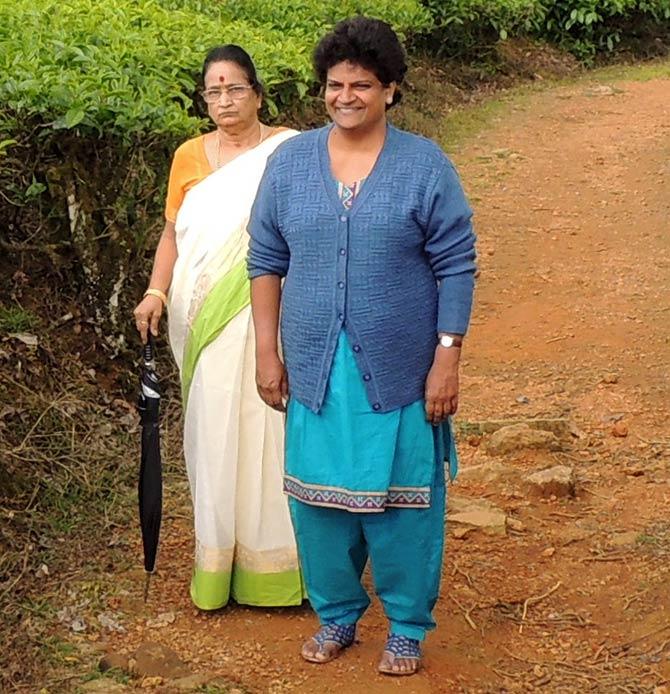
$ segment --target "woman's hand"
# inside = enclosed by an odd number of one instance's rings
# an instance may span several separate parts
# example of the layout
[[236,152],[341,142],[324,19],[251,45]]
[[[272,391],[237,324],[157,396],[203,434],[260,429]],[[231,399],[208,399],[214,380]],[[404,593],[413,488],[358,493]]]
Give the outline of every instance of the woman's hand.
[[460,347],[453,347],[445,348],[437,345],[434,360],[426,381],[425,392],[426,419],[434,425],[439,424],[449,416],[455,414],[458,406]]
[[274,409],[282,412],[286,411],[285,401],[288,397],[288,378],[286,370],[282,362],[276,352],[256,356],[256,380],[258,392],[262,400],[268,405]]
[[143,344],[147,343],[149,329],[154,337],[158,335],[158,329],[159,323],[163,310],[163,303],[160,298],[152,295],[146,295],[143,299],[136,307],[133,312],[137,329],[140,334]]

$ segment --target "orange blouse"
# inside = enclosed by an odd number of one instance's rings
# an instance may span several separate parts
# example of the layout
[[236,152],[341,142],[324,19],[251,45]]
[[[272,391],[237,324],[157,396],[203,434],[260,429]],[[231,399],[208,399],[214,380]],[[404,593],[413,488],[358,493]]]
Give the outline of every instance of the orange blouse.
[[173,159],[169,177],[165,212],[165,216],[168,221],[175,222],[178,211],[183,201],[186,192],[213,172],[205,152],[205,135],[201,135],[185,142],[176,149]]

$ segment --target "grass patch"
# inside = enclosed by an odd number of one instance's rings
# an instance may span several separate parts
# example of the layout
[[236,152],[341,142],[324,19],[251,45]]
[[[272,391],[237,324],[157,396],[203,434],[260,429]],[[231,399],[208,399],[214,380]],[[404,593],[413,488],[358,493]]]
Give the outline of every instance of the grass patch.
[[476,106],[459,109],[448,115],[443,122],[439,139],[442,146],[448,151],[452,151],[505,117],[513,106],[517,106],[529,97],[528,87],[522,87],[515,89],[513,93],[486,101]]
[[47,638],[42,642],[41,653],[45,659],[52,668],[62,668],[65,666],[70,666],[79,661],[78,655],[79,651],[75,645],[65,640],[58,636],[52,636]]
[[36,329],[40,323],[40,319],[33,313],[19,306],[6,306],[0,305],[0,332],[7,333],[17,333],[30,331]]
[[111,668],[103,672],[97,669],[82,677],[82,683],[94,681],[105,681],[105,680],[119,684],[127,685],[131,683],[131,677],[129,674],[118,668]]
[[665,60],[642,64],[620,65],[614,65],[598,69],[588,73],[589,78],[600,80],[623,80],[638,81],[642,82],[657,79],[665,79],[670,78],[670,61]]

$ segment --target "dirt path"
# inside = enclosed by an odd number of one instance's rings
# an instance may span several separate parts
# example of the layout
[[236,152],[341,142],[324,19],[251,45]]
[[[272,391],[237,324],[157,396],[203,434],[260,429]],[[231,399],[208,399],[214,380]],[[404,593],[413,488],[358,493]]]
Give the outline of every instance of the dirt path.
[[[451,491],[461,496],[485,497],[515,520],[504,535],[490,536],[477,532],[447,539],[442,597],[436,612],[438,628],[427,641],[425,667],[419,676],[400,682],[374,674],[385,625],[377,604],[362,621],[359,644],[340,660],[322,668],[305,665],[298,656],[299,645],[317,625],[309,609],[267,611],[234,607],[214,614],[199,614],[189,605],[186,588],[192,563],[189,515],[167,519],[161,554],[165,572],[156,579],[148,609],[129,597],[119,598],[118,607],[127,615],[138,609],[134,626],[107,642],[112,650],[129,652],[147,639],[172,646],[194,671],[219,672],[250,692],[479,692],[528,691],[540,687],[553,692],[651,692],[670,678],[670,431],[667,424],[670,386],[670,80],[604,85],[584,83],[535,94],[516,106],[454,156],[476,210],[481,272],[474,319],[464,363],[461,421],[540,417],[569,417],[581,432],[564,452],[528,452],[497,459],[511,475],[560,463],[573,466],[579,481],[576,499],[532,500],[515,481],[485,482],[467,474]],[[462,469],[491,461],[477,437],[462,437]],[[146,626],[146,618],[171,611],[175,621],[159,629]],[[621,432],[625,438],[611,435],[616,421]]]

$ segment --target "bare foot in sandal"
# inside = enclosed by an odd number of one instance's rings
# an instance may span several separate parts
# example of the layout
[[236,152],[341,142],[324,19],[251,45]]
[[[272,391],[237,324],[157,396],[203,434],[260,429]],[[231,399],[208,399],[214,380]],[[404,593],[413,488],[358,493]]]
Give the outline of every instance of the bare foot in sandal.
[[355,637],[355,625],[344,625],[328,624],[321,627],[314,637],[305,642],[301,651],[301,655],[306,661],[314,663],[321,664],[331,661],[338,657],[343,650],[353,644]]
[[407,676],[415,674],[419,670],[421,657],[420,642],[417,640],[395,634],[391,634],[388,638],[386,644],[382,657],[379,663],[378,669],[380,673],[395,676]]

